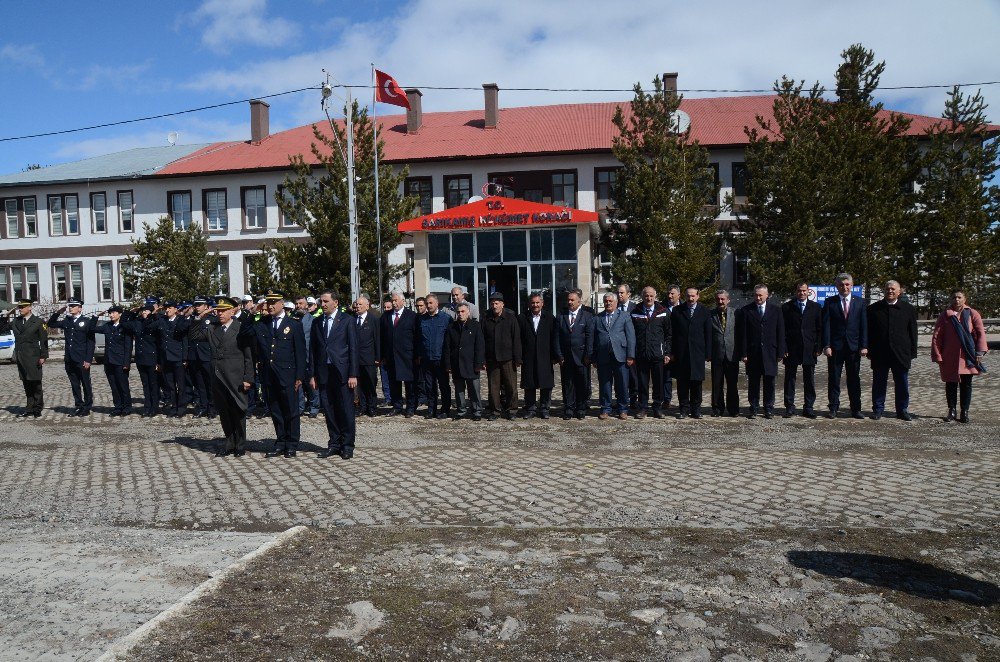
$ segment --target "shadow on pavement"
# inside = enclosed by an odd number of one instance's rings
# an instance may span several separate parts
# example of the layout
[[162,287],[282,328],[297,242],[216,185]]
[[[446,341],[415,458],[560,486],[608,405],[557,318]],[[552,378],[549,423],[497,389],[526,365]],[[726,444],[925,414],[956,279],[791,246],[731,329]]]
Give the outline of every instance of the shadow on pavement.
[[[180,437],[161,440],[160,443],[180,445],[198,451],[213,454],[225,446],[225,437],[219,437],[210,439],[187,437]],[[270,439],[262,440],[247,440],[246,451],[250,453],[265,453],[272,450],[274,446],[274,440]],[[324,449],[313,444],[301,441],[298,447],[299,453],[319,452]]]
[[878,586],[900,591],[922,598],[937,600],[952,600],[971,604],[991,606],[1000,602],[1000,588],[995,584],[943,569],[927,563],[872,554],[857,553],[793,550],[787,553],[788,560],[797,567],[815,571],[834,578],[849,578],[874,586]]

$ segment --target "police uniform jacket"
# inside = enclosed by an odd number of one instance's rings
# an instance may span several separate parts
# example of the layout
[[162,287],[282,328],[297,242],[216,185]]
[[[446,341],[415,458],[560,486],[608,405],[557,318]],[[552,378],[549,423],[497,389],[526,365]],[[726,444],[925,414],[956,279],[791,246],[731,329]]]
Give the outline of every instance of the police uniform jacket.
[[161,362],[166,363],[184,362],[187,358],[189,320],[178,315],[172,320],[165,317],[158,318],[156,328],[159,338],[159,346]]
[[485,363],[485,342],[480,322],[470,319],[464,323],[456,319],[449,325],[445,338],[445,357],[447,369],[452,373],[453,379],[474,379],[480,376],[478,371]]
[[14,359],[18,366],[21,378],[26,381],[42,381],[42,367],[38,365],[38,359],[48,359],[48,336],[46,326],[38,315],[33,315],[26,320],[22,317],[18,317],[9,325],[15,339]]
[[212,350],[211,345],[207,338],[196,340],[194,335],[191,333],[197,326],[204,326],[206,321],[211,325],[211,316],[207,316],[200,320],[195,317],[189,318],[188,344],[187,359],[192,361],[209,362],[212,360]]
[[796,298],[782,304],[782,313],[784,321],[786,343],[788,356],[784,360],[785,365],[816,365],[817,357],[822,351],[822,309],[819,304],[813,301],[806,300],[804,312]]
[[116,366],[128,366],[132,363],[133,339],[128,332],[125,321],[121,318],[117,326],[109,320],[97,326],[95,331],[105,335],[105,363]]
[[96,317],[86,317],[80,316],[76,318],[69,317],[59,320],[58,312],[49,317],[48,327],[63,329],[65,341],[65,363],[80,365],[84,363],[93,363],[96,346],[95,333],[97,322]]
[[275,318],[267,315],[251,325],[242,325],[240,334],[253,337],[256,348],[255,358],[260,368],[261,376],[283,388],[292,388],[296,381],[304,381],[307,377],[307,354],[303,329],[300,321],[292,318],[284,313],[275,329]]
[[631,320],[634,327],[636,342],[636,359],[641,359],[647,361],[660,360],[671,352],[671,338],[670,315],[664,306],[654,303],[653,309],[649,312],[644,305],[634,306],[631,311]]
[[153,366],[161,363],[158,331],[160,319],[151,314],[144,319],[127,311],[122,318],[127,320],[125,324],[126,332],[130,334],[134,341],[135,364],[141,366]]

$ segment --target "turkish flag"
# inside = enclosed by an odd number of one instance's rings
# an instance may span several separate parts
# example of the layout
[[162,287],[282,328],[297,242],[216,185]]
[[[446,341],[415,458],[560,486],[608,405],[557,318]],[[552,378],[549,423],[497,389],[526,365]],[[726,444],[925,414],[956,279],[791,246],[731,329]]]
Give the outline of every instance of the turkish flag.
[[399,106],[404,107],[409,110],[410,106],[405,93],[393,77],[379,70],[375,70],[376,78],[376,101]]

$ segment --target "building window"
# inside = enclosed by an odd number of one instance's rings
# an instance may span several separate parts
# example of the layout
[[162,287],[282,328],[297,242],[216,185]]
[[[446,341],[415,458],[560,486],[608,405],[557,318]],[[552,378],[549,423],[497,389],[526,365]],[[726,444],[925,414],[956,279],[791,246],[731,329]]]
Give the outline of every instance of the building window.
[[576,172],[552,173],[552,204],[572,207],[576,207]]
[[37,208],[35,198],[31,197],[21,199],[24,222],[24,237],[37,237]]
[[185,230],[193,222],[191,191],[173,191],[168,193],[168,213],[174,224],[175,230]]
[[225,189],[212,189],[203,191],[203,207],[205,219],[205,230],[212,232],[225,232],[228,226],[227,217],[227,195]]
[[229,280],[228,257],[220,256],[216,264],[215,277],[218,287],[216,294],[221,295],[226,295],[229,291]]
[[742,202],[745,202],[745,199],[748,194],[747,192],[749,179],[746,164],[742,162],[736,162],[732,164],[732,174],[733,196],[737,198],[743,198]]
[[266,229],[266,218],[265,187],[247,187],[241,189],[243,214],[243,219],[244,229]]
[[16,300],[17,297],[12,297],[9,288],[9,282],[8,267],[0,267],[0,297],[7,301]]
[[719,206],[719,163],[709,163],[709,170],[707,175],[711,188],[706,194],[706,200],[705,204],[711,206]]
[[90,199],[92,226],[92,232],[97,233],[107,233],[106,210],[106,193],[91,193]]
[[119,224],[121,232],[129,233],[134,232],[134,216],[133,195],[132,191],[118,191],[117,195],[119,215]]
[[614,199],[614,188],[620,168],[600,168],[595,170],[595,185],[596,211],[605,213],[614,208],[615,204]]
[[78,263],[53,264],[53,294],[55,301],[64,302],[73,297],[79,298],[83,298],[82,277],[82,264]]
[[417,196],[418,212],[421,215],[431,214],[433,210],[433,198],[432,177],[410,177],[405,180],[405,194],[408,196]]
[[113,263],[110,261],[97,262],[99,289],[99,301],[114,301],[114,293]]
[[136,298],[136,294],[133,277],[133,267],[131,262],[127,259],[119,260],[118,265],[120,285],[120,289],[123,300],[132,301]]
[[[292,207],[293,214],[286,214],[279,204],[278,206],[279,227],[284,228],[305,228],[305,210],[301,209],[298,201],[286,187],[279,185],[277,189],[276,204],[278,199],[282,199],[286,201],[286,206]],[[302,219],[301,224],[295,219]]]
[[450,208],[466,204],[471,196],[471,176],[465,175],[457,176],[444,176],[445,198],[445,204],[446,208]]
[[0,267],[0,295],[10,301],[22,298],[28,298],[36,302],[38,301],[38,274],[37,265],[13,265]]
[[263,254],[259,254],[244,255],[244,293],[249,294],[261,291],[260,282],[260,277],[268,271],[267,265],[262,262],[267,258]]
[[735,254],[733,262],[734,266],[734,276],[733,281],[735,286],[740,287],[749,287],[751,280],[751,276],[749,267],[750,261],[749,257],[745,255]]
[[4,200],[6,227],[6,238],[13,238],[19,237],[20,233],[20,225],[18,205],[18,200],[13,198]]
[[36,201],[34,197],[25,197],[23,198],[8,198],[3,201],[5,220],[3,227],[6,238],[31,237],[37,236],[37,212]]
[[428,233],[427,239],[428,243],[428,264],[433,265],[445,265],[450,263],[450,250],[449,235],[446,233]]
[[48,206],[50,218],[50,232],[52,236],[75,235],[79,234],[79,220],[78,197],[74,194],[48,196]]

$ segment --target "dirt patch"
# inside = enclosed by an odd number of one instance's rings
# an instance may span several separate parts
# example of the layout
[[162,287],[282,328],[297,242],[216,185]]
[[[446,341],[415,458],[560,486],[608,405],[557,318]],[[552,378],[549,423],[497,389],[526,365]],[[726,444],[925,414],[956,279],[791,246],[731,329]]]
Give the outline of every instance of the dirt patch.
[[1000,590],[994,583],[1000,563],[996,536],[989,534],[902,533],[864,530],[761,530],[625,529],[355,528],[310,532],[273,551],[145,641],[129,659],[350,660],[498,659],[511,660],[617,659],[622,660],[671,659],[831,659],[847,654],[867,659],[939,658],[996,659],[1000,652]]

